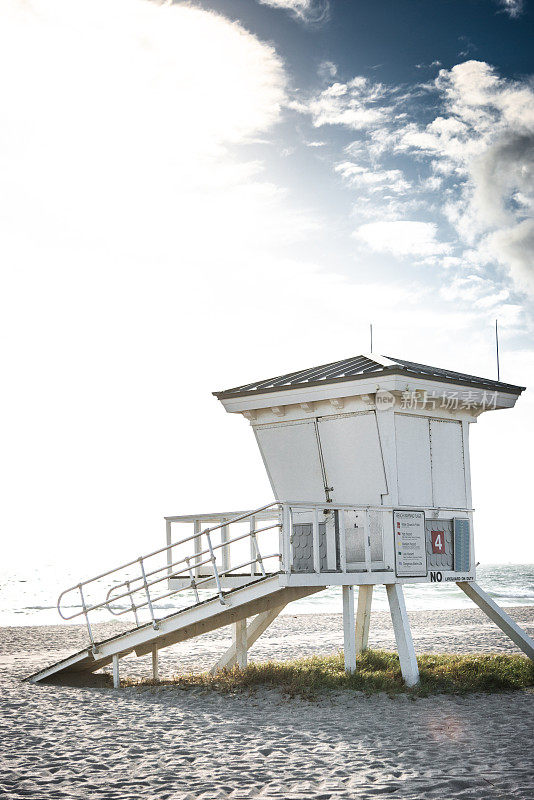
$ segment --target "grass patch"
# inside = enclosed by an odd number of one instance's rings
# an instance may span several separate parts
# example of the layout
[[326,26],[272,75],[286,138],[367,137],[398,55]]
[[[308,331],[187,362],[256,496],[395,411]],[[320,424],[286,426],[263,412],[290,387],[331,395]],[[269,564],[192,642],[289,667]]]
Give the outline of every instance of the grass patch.
[[334,690],[347,690],[362,691],[367,694],[385,692],[391,695],[403,692],[418,696],[441,693],[493,692],[534,687],[534,663],[525,657],[518,655],[438,655],[427,654],[418,657],[421,684],[408,690],[403,681],[397,653],[369,650],[358,656],[356,673],[349,675],[345,672],[343,653],[327,656],[316,656],[285,662],[250,663],[245,669],[234,668],[222,670],[213,676],[209,673],[177,675],[173,680],[161,681],[162,685],[176,685],[183,688],[204,688],[226,693],[266,687],[275,688],[289,695],[314,699],[320,694]]

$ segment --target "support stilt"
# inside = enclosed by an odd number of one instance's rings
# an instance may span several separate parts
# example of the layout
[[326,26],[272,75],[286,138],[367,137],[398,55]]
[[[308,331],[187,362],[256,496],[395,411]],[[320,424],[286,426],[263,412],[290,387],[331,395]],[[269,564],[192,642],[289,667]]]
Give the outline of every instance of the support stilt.
[[236,663],[239,668],[242,669],[246,668],[247,664],[247,622],[246,618],[233,623],[232,627],[233,631],[233,644],[235,645]]
[[152,666],[153,680],[158,682],[159,678],[159,652],[158,648],[155,644],[152,650]]
[[[258,614],[248,626],[246,630],[246,639],[247,649],[250,649],[254,643],[264,632],[285,607],[285,604]],[[211,669],[212,675],[221,669],[233,667],[236,663],[236,649],[234,641],[232,644]]]
[[368,645],[368,639],[370,622],[371,608],[373,589],[373,584],[369,585],[360,585],[358,589],[358,600],[356,618],[356,655],[367,649]]
[[489,618],[531,659],[534,660],[534,640],[527,635],[479,586],[473,582],[458,582],[457,586],[464,591],[469,598],[474,601]]
[[113,683],[114,689],[120,688],[120,684],[119,661],[119,655],[113,655],[112,658]]
[[356,668],[356,650],[355,627],[354,598],[354,586],[350,585],[342,586],[343,606],[344,653],[345,669],[348,673],[354,672]]
[[419,674],[416,656],[406,609],[402,587],[400,584],[386,584],[386,589],[399,657],[402,675],[408,687],[413,686],[419,682]]

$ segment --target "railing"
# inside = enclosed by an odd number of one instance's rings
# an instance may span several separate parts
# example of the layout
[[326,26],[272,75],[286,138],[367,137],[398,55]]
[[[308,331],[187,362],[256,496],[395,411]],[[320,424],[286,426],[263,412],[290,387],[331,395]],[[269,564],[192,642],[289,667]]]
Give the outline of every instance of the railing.
[[[395,550],[393,524],[393,515],[396,510],[411,510],[415,507],[379,505],[292,502],[282,504],[282,545],[284,571],[294,573],[322,574],[335,572],[339,574],[372,573],[395,573]],[[424,506],[417,509],[433,517],[448,519],[457,514],[467,517],[473,510],[466,508],[440,508]],[[328,585],[328,577],[320,580]],[[303,578],[303,584],[311,581]],[[305,547],[299,547],[304,541]]]
[[[242,586],[274,573],[325,575],[317,585],[329,585],[327,573],[391,572],[394,568],[393,506],[335,505],[331,503],[274,502],[247,512],[166,517],[167,545],[67,589],[59,596],[57,606],[60,615],[65,621],[84,616],[94,653],[96,649],[89,614],[99,609],[105,609],[116,617],[133,612],[136,624],[140,626],[139,609],[148,609],[150,623],[157,631],[158,623],[155,612],[155,604],[184,592],[191,591],[196,603],[201,601],[199,591],[214,584],[220,604],[225,604],[224,588]],[[266,554],[260,550],[257,536],[278,529],[277,551]],[[193,525],[193,534],[172,542],[172,526],[175,522]],[[250,558],[231,564],[231,555],[235,555],[235,545],[248,539]],[[77,593],[80,604],[74,613],[64,614],[61,603],[71,593]],[[105,579],[104,599],[87,603],[87,593]],[[230,535],[231,527],[249,520],[249,529],[234,536]],[[427,509],[433,513],[457,511],[467,514],[469,509]],[[154,566],[150,559],[164,558],[164,564]],[[154,588],[166,583],[168,591],[161,593]],[[180,548],[190,548],[185,555],[175,555]],[[202,523],[212,521],[217,523],[202,529]],[[238,572],[248,568],[246,575]],[[214,536],[219,531],[220,542]]]
[[[298,559],[299,537],[308,535],[300,533],[299,525],[311,525],[311,544],[313,556],[307,571],[316,573],[378,570],[393,563],[393,552],[387,552],[387,546],[392,537],[383,537],[385,529],[392,529],[392,516],[393,508],[384,506],[338,504],[328,503],[287,502],[278,504],[278,512],[281,523],[280,552],[280,572],[304,571],[302,564],[300,570],[296,570],[295,563]],[[196,531],[205,523],[216,519],[223,535],[231,522],[227,514],[214,514],[177,516],[166,518],[167,543],[172,541],[172,526],[176,523],[193,524]],[[259,519],[272,516],[272,511],[242,512],[251,519],[251,531]],[[327,552],[327,566],[321,566],[320,548],[324,547],[322,530],[326,536]],[[244,576],[231,576],[224,584],[230,586],[242,585]],[[173,572],[169,554],[169,576],[176,583],[180,582]],[[252,574],[255,568],[252,552],[250,565]],[[201,570],[197,567],[194,575],[201,576]],[[326,531],[321,527],[325,523]],[[360,545],[358,554],[358,538]]]
[[[254,575],[259,567],[256,557],[257,544],[255,539],[256,527],[259,522],[275,519],[279,523],[281,519],[280,505],[275,503],[252,512],[248,511],[172,516],[165,518],[167,547],[170,547],[173,541],[173,533],[176,524],[184,524],[193,525],[194,534],[200,534],[203,528],[209,523],[215,523],[221,533],[221,542],[228,543],[228,534],[231,525],[245,519],[249,520],[250,575]],[[231,547],[221,548],[223,570],[228,566]],[[168,574],[175,585],[180,579],[172,577],[172,556],[170,548],[167,553],[168,567]],[[193,540],[194,555],[200,557],[201,541],[196,536]],[[202,572],[200,562],[193,570],[195,577],[202,577]],[[229,580],[225,580],[225,584],[229,585]],[[234,586],[235,578],[231,576]]]
[[[221,580],[239,570],[251,567],[250,582],[270,574],[264,563],[277,559],[276,572],[280,569],[283,557],[279,551],[262,555],[256,537],[268,531],[281,528],[279,503],[272,503],[258,509],[225,519],[222,523],[207,528],[156,550],[144,556],[132,560],[67,589],[60,594],[57,603],[58,612],[65,621],[84,616],[93,652],[97,651],[89,615],[98,609],[106,609],[116,617],[133,611],[137,627],[140,623],[138,613],[140,608],[148,608],[152,625],[156,631],[159,625],[154,610],[155,603],[192,589],[196,602],[200,602],[199,587],[214,582],[221,605],[226,603]],[[213,533],[248,519],[255,519],[270,509],[268,516],[277,519],[275,523],[256,528],[255,521],[248,531],[234,537],[224,536],[219,543],[213,541]],[[139,568],[139,573],[113,584],[107,591],[102,602],[86,603],[86,590],[92,585],[128,570],[134,567]],[[228,555],[230,546],[249,538],[251,559],[231,566]],[[73,613],[65,614],[62,609],[63,598],[73,592],[78,593],[81,606]],[[182,578],[180,587],[155,596],[153,587],[175,578]],[[174,549],[193,543],[193,553],[174,560],[172,554]],[[162,566],[147,567],[146,562],[158,556],[168,556]],[[217,555],[219,551],[223,556],[223,567],[217,566]],[[210,569],[211,573],[198,577],[202,567]],[[117,601],[127,601],[126,607],[117,609]]]
[[[290,503],[289,508],[284,507],[284,542],[290,571],[304,573],[347,573],[389,570],[394,562],[394,554],[388,546],[394,537],[383,536],[387,530],[392,529],[392,508],[383,506],[335,504],[331,503],[300,503]],[[308,553],[311,545],[311,555],[303,559],[301,546],[304,541]]]

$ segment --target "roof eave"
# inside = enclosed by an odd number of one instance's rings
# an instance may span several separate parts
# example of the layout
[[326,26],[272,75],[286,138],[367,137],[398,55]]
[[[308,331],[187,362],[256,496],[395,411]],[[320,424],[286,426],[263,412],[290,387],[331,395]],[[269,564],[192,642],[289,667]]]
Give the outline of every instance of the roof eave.
[[379,371],[363,373],[359,375],[354,375],[314,381],[308,381],[292,385],[279,386],[244,392],[236,392],[231,390],[211,393],[219,400],[225,399],[254,397],[259,395],[284,392],[312,387],[331,385],[347,382],[366,381],[388,375],[397,375],[440,383],[444,383],[469,387],[490,391],[497,391],[518,396],[527,388],[495,381],[491,382],[491,388],[486,385],[487,379],[471,380],[434,375],[422,374],[412,370],[396,367],[385,367]]

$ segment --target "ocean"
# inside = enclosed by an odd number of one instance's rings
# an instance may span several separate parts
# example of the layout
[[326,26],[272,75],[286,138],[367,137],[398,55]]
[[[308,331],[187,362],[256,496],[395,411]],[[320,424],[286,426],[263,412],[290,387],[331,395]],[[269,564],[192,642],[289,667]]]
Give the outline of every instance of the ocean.
[[[0,625],[7,626],[64,624],[56,609],[57,596],[61,590],[76,583],[81,577],[63,568],[48,564],[16,575],[0,569]],[[490,564],[477,567],[477,582],[500,606],[534,605],[534,564]],[[417,584],[406,584],[405,597],[408,610],[421,610],[467,608],[473,604],[455,585]],[[296,614],[313,613],[340,613],[342,607],[340,586],[292,603],[286,608],[284,613]],[[195,600],[188,594],[182,592],[180,605],[173,597],[155,603],[156,616],[164,616],[171,613],[173,609],[191,604]],[[386,610],[388,606],[384,586],[375,588],[373,599],[373,610]],[[103,621],[111,618],[106,610],[97,610],[90,615],[94,621]],[[133,621],[133,615],[129,612],[116,618],[125,621]],[[72,622],[82,622],[84,618],[78,617]]]

